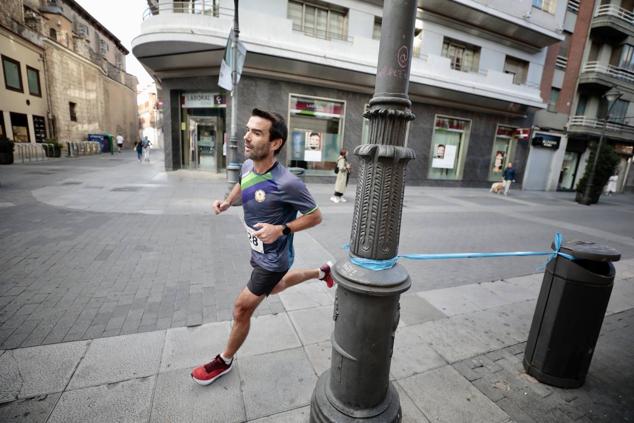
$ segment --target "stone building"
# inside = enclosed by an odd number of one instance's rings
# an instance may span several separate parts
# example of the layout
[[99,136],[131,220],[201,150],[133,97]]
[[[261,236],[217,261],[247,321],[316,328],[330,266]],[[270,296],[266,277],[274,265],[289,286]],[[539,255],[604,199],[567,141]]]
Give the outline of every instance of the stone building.
[[[57,139],[61,142],[85,140],[88,134],[104,132],[119,134],[130,140],[136,139],[138,128],[136,101],[136,77],[125,72],[125,57],[128,53],[119,40],[74,0],[7,0],[0,11],[1,37],[5,86],[7,74],[17,81],[15,74],[25,74],[24,80],[33,85],[38,78],[42,93],[39,102],[30,91],[17,89],[17,83],[8,88],[16,95],[29,98],[9,98],[3,95],[0,104],[4,119],[3,130],[9,138],[27,142],[41,142],[47,138]],[[12,120],[28,128],[29,136],[25,137],[20,127],[13,125]],[[36,64],[33,58],[24,57],[28,49],[38,56]],[[28,48],[8,48],[18,42],[22,44],[28,44]],[[28,100],[32,104],[27,111],[23,105]],[[32,69],[37,71],[37,79]]]

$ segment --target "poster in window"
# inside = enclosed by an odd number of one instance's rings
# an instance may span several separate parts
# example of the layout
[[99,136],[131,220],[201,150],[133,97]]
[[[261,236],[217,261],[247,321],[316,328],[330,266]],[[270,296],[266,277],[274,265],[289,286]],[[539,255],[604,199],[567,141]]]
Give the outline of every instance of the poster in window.
[[453,169],[455,165],[455,161],[457,150],[457,146],[455,145],[436,144],[434,150],[434,156],[432,162],[432,168]]
[[493,172],[497,173],[501,173],[503,171],[504,163],[504,158],[506,153],[503,151],[499,150],[497,151],[496,151],[493,169]]
[[319,132],[313,131],[306,131],[304,136],[305,141],[304,160],[312,162],[322,162],[322,151],[323,143],[322,145],[323,134]]

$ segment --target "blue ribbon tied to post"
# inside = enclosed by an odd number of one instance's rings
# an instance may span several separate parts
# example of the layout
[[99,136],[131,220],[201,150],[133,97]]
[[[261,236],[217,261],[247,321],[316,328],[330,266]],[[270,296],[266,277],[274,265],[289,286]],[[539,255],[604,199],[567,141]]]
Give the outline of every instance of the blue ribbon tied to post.
[[437,260],[460,259],[477,259],[482,258],[505,257],[536,256],[549,256],[544,266],[558,256],[562,257],[569,260],[574,260],[573,256],[569,254],[561,252],[560,249],[564,242],[564,237],[558,232],[554,235],[553,244],[554,248],[549,251],[532,252],[528,251],[504,252],[476,253],[478,252],[460,253],[419,254],[408,254],[398,255],[390,259],[382,260],[377,260],[358,257],[350,256],[350,261],[354,264],[365,269],[377,271],[389,269],[395,266],[399,259],[418,260]]

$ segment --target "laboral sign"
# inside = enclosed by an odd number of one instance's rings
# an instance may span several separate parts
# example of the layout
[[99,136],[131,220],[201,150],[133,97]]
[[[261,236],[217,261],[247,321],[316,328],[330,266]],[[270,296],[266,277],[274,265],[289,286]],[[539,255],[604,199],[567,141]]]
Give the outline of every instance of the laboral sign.
[[553,149],[558,149],[560,144],[561,139],[561,135],[551,133],[539,132],[534,132],[531,142],[532,146]]
[[198,92],[194,93],[184,93],[181,99],[183,108],[211,108],[226,107],[226,99],[224,95],[217,94],[204,92]]

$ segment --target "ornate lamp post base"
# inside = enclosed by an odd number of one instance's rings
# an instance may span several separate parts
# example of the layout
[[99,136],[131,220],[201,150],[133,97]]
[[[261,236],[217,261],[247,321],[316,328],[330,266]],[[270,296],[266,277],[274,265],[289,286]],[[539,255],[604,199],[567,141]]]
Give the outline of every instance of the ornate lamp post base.
[[323,373],[318,380],[311,403],[310,423],[385,422],[401,422],[401,412],[398,394],[389,379],[389,365],[392,355],[394,338],[400,317],[399,295],[411,287],[411,281],[405,269],[399,265],[387,270],[371,271],[354,265],[347,259],[337,263],[333,269],[333,276],[338,283],[333,314],[335,328],[332,338],[332,350],[331,369]]

